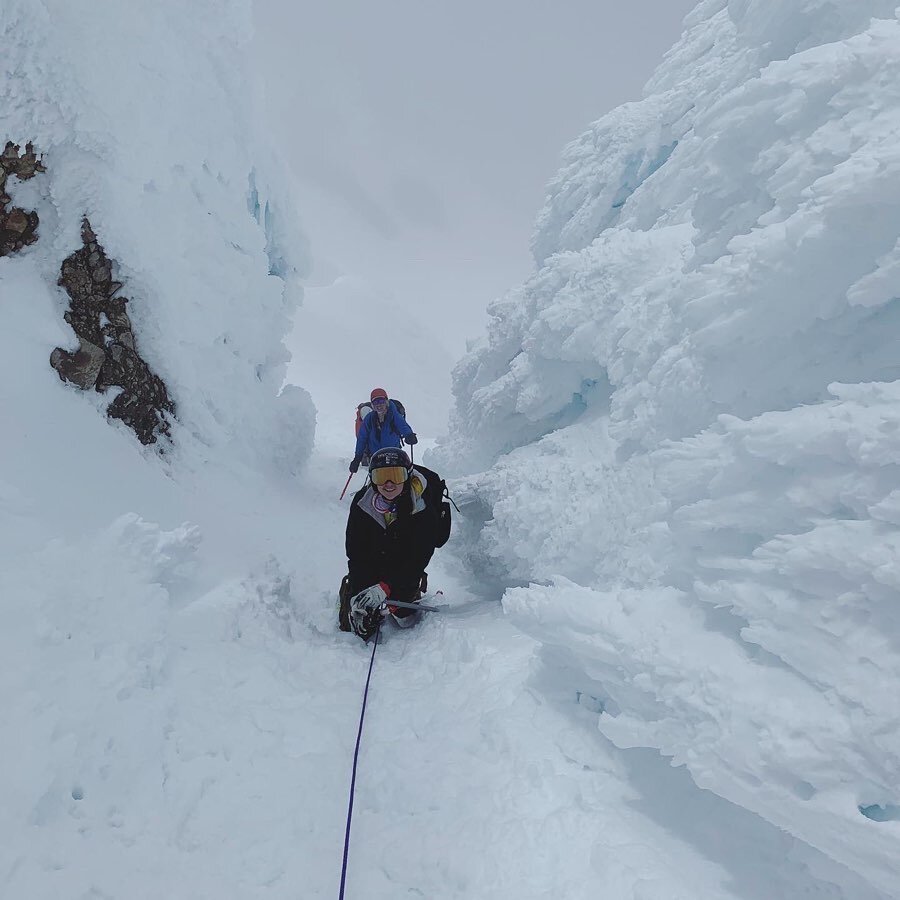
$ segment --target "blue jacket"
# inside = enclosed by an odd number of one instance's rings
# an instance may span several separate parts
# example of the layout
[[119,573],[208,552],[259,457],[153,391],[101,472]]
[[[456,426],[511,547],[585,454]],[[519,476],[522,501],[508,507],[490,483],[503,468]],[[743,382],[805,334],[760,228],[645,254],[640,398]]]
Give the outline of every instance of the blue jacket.
[[370,456],[376,451],[385,447],[402,447],[402,438],[414,432],[393,401],[389,401],[386,415],[383,423],[379,423],[377,412],[373,410],[364,419],[357,438],[355,457],[360,460],[366,453]]

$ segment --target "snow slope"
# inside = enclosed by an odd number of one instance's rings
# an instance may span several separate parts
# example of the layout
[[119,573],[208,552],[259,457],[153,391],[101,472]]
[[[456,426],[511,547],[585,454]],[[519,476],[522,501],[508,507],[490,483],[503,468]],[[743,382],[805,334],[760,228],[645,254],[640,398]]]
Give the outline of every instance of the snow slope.
[[[249,17],[245,2],[138,5],[10,1],[2,9],[2,134],[34,141],[48,172],[9,187],[16,203],[41,214],[38,243],[0,261],[0,402],[6,425],[0,451],[0,703],[4,712],[0,759],[0,895],[18,898],[320,898],[337,896],[353,746],[371,647],[335,629],[335,592],[345,564],[343,545],[346,424],[323,416],[313,451],[314,409],[302,387],[280,391],[287,361],[284,344],[308,251],[291,212],[290,187],[253,122],[253,75],[242,62]],[[891,559],[885,548],[897,507],[876,462],[891,446],[889,386],[842,387],[806,409],[722,420],[697,437],[643,453],[614,434],[598,390],[567,410],[572,427],[508,455],[484,477],[455,485],[464,515],[429,573],[453,609],[403,633],[388,627],[377,653],[364,734],[349,861],[348,896],[454,898],[684,900],[882,900],[893,891],[883,846],[897,823],[866,820],[821,785],[843,778],[865,754],[845,715],[871,741],[866,782],[845,780],[854,802],[880,803],[890,772],[893,732],[881,721],[891,693],[862,691],[861,662],[827,666],[819,651],[828,633],[837,643],[853,623],[840,603],[812,636],[787,601],[772,612],[757,567],[799,607],[796,583],[825,592],[831,578],[854,579],[861,649],[871,637],[872,588],[863,575],[880,559],[882,643],[864,646],[877,677],[889,667]],[[170,388],[177,410],[171,441],[149,449],[104,413],[109,398],[62,383],[47,361],[54,346],[73,347],[58,277],[61,260],[75,249],[87,213],[123,284],[139,348]],[[711,611],[738,578],[753,645]],[[664,240],[670,283],[692,252],[690,223],[674,220]],[[821,579],[823,536],[780,524],[820,518],[843,553]],[[350,395],[371,371],[341,361],[321,384]],[[331,311],[308,320],[316,358],[329,363]],[[808,766],[784,729],[802,711],[809,731]],[[544,416],[557,416],[549,381],[570,377],[564,365],[549,371]],[[504,615],[497,589],[536,577],[545,584],[507,592]],[[636,351],[650,358],[667,340],[663,327],[649,350],[633,330]],[[766,741],[729,741],[733,729],[755,738],[765,714]],[[777,518],[742,497],[763,491]],[[767,550],[750,558],[751,536],[761,529]],[[653,749],[620,749],[639,743],[688,763],[675,769]],[[882,535],[864,549],[855,527]],[[830,830],[841,826],[846,844],[836,849]],[[812,469],[808,485],[796,481],[797,466]],[[760,688],[761,667],[780,694]],[[790,436],[820,434],[808,447]]]

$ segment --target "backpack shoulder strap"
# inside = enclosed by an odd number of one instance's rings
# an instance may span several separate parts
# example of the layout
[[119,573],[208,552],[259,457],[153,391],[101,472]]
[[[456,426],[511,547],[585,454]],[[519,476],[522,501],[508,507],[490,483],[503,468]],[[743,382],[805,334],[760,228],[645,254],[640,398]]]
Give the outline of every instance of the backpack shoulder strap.
[[428,483],[427,488],[427,492],[434,502],[439,503],[445,500],[450,502],[458,513],[459,509],[452,497],[449,494],[449,490],[444,479],[436,472],[416,463],[415,468],[421,472],[425,476]]

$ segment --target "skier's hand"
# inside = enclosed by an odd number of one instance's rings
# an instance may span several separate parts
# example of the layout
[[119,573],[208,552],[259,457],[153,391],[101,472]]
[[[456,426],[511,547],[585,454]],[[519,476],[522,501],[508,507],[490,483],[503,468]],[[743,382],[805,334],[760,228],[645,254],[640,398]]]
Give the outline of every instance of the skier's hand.
[[358,471],[360,464],[360,458],[357,457],[352,460],[349,466],[349,471],[354,474]]
[[382,607],[390,594],[390,587],[384,582],[368,587],[361,591],[351,599],[351,607],[368,610],[376,610]]
[[416,434],[413,432],[406,436],[405,440],[408,445],[415,445],[418,441]]
[[383,583],[368,587],[353,597],[350,602],[350,621],[351,627],[355,634],[367,641],[377,630],[380,624],[382,616],[387,615],[386,601],[391,589],[387,585]]

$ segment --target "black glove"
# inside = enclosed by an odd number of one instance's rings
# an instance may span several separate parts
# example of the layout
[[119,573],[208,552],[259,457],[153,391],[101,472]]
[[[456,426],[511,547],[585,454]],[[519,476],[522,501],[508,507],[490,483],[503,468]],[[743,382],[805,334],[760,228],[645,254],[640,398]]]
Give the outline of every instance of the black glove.
[[349,471],[354,474],[358,471],[360,464],[360,458],[356,457],[351,462],[349,466]]
[[418,439],[415,433],[411,433],[406,436],[405,440],[408,445],[415,445]]

